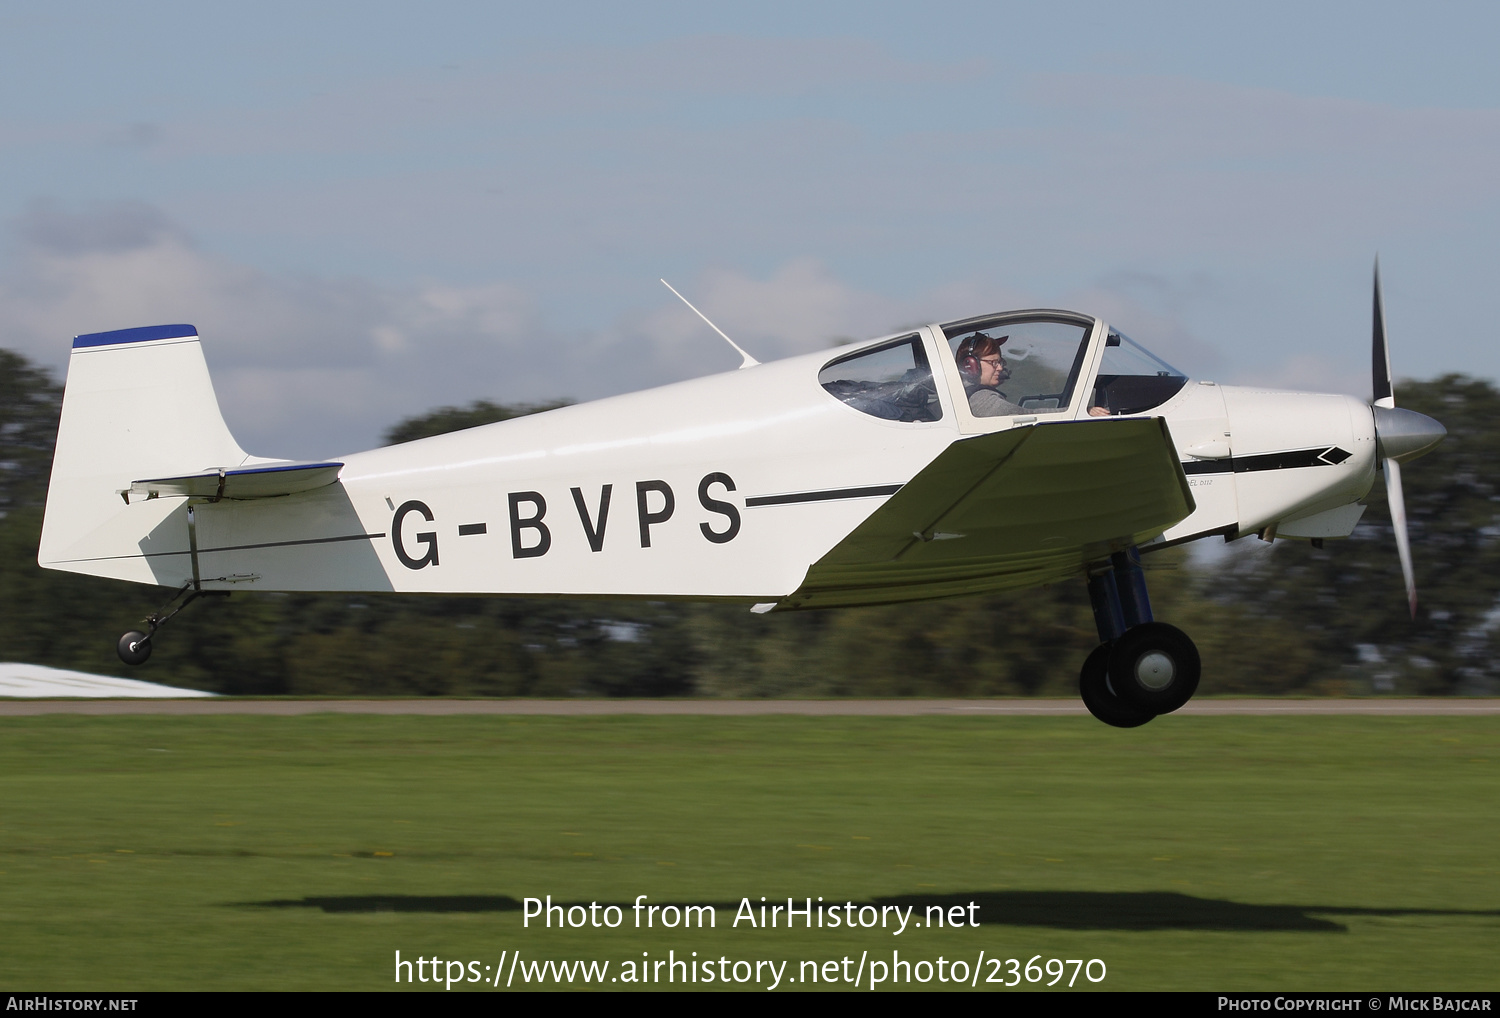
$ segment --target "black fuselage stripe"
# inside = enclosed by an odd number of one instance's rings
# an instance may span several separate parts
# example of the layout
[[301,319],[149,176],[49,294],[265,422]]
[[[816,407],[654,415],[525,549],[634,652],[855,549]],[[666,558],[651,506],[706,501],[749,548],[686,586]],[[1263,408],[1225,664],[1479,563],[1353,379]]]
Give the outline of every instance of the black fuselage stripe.
[[871,497],[886,496],[893,494],[900,490],[901,484],[884,485],[805,492],[750,497],[745,500],[746,508]]
[[[280,547],[302,546],[378,539],[386,537],[386,533],[377,533],[277,542],[270,542],[211,548],[199,548],[199,556],[212,553]],[[124,559],[163,557],[177,555],[190,555],[192,551],[185,549],[180,551],[144,553],[139,555],[108,556],[67,561],[104,561]]]
[[365,540],[373,540],[386,537],[385,533],[350,535],[336,537],[290,541],[260,543],[216,548],[200,549],[200,554],[278,547],[285,547],[334,543]]
[[1189,475],[1204,474],[1235,473],[1336,465],[1352,455],[1337,447],[1320,447],[1320,448],[1229,458],[1224,460],[1182,462],[1184,473]]

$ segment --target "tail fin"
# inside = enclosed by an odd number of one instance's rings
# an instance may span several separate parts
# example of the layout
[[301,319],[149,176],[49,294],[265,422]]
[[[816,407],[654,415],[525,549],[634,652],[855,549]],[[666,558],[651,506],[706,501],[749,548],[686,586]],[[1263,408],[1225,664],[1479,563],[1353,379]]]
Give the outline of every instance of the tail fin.
[[71,353],[38,558],[43,567],[173,586],[186,580],[187,526],[169,524],[169,517],[186,513],[183,500],[170,498],[132,501],[125,494],[135,479],[240,466],[250,459],[233,438],[222,417],[194,326],[167,325],[77,336]]

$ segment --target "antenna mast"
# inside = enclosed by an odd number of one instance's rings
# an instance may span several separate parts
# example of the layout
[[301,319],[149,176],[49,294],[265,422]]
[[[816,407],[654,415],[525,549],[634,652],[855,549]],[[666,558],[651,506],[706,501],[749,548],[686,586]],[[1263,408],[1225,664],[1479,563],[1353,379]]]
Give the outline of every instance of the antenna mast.
[[738,353],[742,356],[741,369],[756,366],[760,363],[731,339],[690,302],[663,279],[659,279],[664,285],[717,333]]

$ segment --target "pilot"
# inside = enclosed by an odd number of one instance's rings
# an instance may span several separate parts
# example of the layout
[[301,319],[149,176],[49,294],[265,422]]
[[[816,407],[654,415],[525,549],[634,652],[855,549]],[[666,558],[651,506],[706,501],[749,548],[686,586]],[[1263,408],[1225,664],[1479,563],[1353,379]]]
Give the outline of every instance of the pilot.
[[1023,408],[1008,401],[997,390],[998,385],[1010,376],[1001,355],[1001,346],[1008,340],[1008,336],[994,337],[982,332],[976,332],[963,340],[955,352],[955,358],[963,378],[971,412],[975,417],[1008,416],[1025,413]]

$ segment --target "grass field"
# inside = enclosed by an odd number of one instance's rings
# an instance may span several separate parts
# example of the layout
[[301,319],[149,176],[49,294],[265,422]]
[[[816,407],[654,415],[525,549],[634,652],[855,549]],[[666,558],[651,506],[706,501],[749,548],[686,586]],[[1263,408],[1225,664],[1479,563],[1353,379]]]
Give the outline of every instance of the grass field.
[[[790,960],[785,977],[797,979],[801,961],[977,959],[1102,959],[1105,989],[1496,989],[1500,984],[1500,718],[1171,718],[1125,733],[1082,718],[316,717],[44,717],[0,719],[0,930],[0,980],[6,989],[379,989],[394,986],[395,954],[491,965],[510,959],[608,959],[612,976],[637,959]],[[978,926],[868,929],[730,927],[741,897],[887,905],[977,905]],[[619,929],[523,928],[522,899],[550,895],[556,901],[624,905]],[[644,893],[652,904],[723,904],[714,929],[635,930],[629,904]]]

